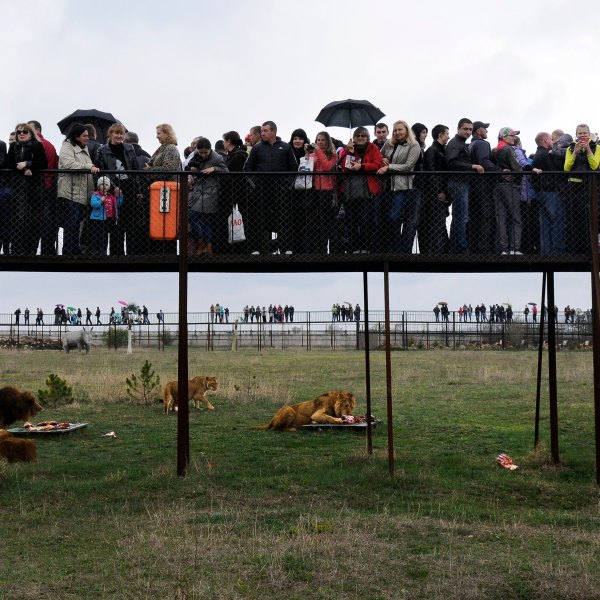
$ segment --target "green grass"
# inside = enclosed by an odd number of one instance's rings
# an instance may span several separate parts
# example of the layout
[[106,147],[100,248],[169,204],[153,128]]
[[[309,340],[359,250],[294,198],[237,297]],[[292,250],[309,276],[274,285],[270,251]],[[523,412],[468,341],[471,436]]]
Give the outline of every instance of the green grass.
[[[220,387],[211,397],[216,411],[190,409],[190,464],[186,477],[176,477],[176,416],[163,417],[161,405],[143,406],[127,401],[125,380],[149,359],[164,384],[177,376],[176,351],[137,350],[133,356],[102,349],[83,355],[47,351],[0,354],[0,386],[12,384],[37,392],[52,371],[72,385],[76,404],[44,411],[38,418],[89,422],[89,428],[71,434],[38,440],[38,463],[0,465],[0,515],[4,524],[0,549],[0,599],[141,598],[379,599],[480,598],[491,599],[600,598],[600,496],[595,484],[592,369],[591,353],[565,352],[558,355],[561,465],[549,463],[547,389],[544,383],[541,430],[544,446],[532,452],[536,353],[431,351],[392,353],[395,473],[388,475],[386,423],[375,431],[373,456],[367,455],[364,435],[339,431],[286,433],[246,430],[244,426],[265,423],[282,404],[308,399],[328,389],[350,389],[360,398],[355,414],[365,414],[364,357],[360,352],[190,352],[190,374],[217,375]],[[384,353],[372,353],[373,414],[385,420],[386,393]],[[512,473],[496,467],[495,458],[501,451],[510,454],[521,468]],[[256,375],[257,389],[248,389],[249,374]],[[101,437],[114,429],[117,439]]]

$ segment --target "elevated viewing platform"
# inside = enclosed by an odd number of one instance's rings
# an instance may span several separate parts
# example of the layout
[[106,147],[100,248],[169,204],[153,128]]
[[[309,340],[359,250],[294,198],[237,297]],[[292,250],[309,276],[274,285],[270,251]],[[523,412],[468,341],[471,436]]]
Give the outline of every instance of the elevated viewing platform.
[[[181,270],[181,247],[186,246],[186,269],[191,272],[378,272],[467,272],[590,271],[592,262],[591,236],[596,240],[598,229],[595,173],[579,173],[576,182],[570,173],[489,173],[425,172],[384,175],[333,173],[226,173],[109,171],[93,174],[77,170],[36,171],[29,177],[13,171],[0,171],[0,269],[22,271],[141,272]],[[184,231],[178,226],[183,217],[188,224]],[[455,207],[461,194],[462,207]]]

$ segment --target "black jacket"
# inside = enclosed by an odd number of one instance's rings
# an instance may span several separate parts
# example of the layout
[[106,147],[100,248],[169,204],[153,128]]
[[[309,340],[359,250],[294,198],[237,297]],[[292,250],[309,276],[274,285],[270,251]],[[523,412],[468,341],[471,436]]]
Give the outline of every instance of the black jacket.
[[[95,165],[102,170],[118,170],[117,159],[113,154],[108,143],[99,147],[96,153]],[[135,150],[131,144],[123,144],[125,163],[123,166],[123,170],[139,170],[139,168]]]
[[[448,167],[446,157],[446,147],[441,144],[437,140],[424,152],[424,171],[447,171]],[[428,179],[433,190],[437,194],[446,192],[448,177],[447,175],[438,175]]]
[[248,153],[240,148],[238,148],[233,151],[225,156],[225,161],[228,168],[230,172],[243,172],[245,163],[248,157]]
[[473,164],[477,164],[482,166],[486,172],[497,172],[501,170],[495,162],[492,153],[491,147],[488,141],[482,138],[477,137],[473,137],[471,143],[468,147],[469,154]]
[[6,143],[0,140],[0,169],[6,168],[5,167],[5,165],[7,157],[7,148]]
[[277,137],[275,143],[271,144],[261,141],[252,148],[244,167],[244,171],[248,172],[278,172],[297,171],[298,165],[291,146]]
[[[109,144],[103,144],[97,150],[96,154],[95,165],[101,170],[113,171],[120,170],[139,170],[139,166],[135,151],[132,145],[123,143],[124,163],[120,168],[117,162],[117,158],[113,153]],[[114,186],[118,186],[123,190],[124,200],[130,200],[135,194],[139,193],[141,182],[137,176],[122,174],[124,175],[113,174],[109,176]]]
[[468,146],[465,139],[456,134],[448,143],[446,147],[446,158],[448,166],[448,170],[455,171],[472,171],[472,165],[478,163],[473,163],[469,154]]
[[[10,144],[7,155],[5,168],[16,170],[17,163],[25,161],[27,164],[27,168],[33,171],[39,170],[47,168],[47,158],[42,143],[36,140],[33,140],[24,144],[20,144],[16,142]],[[25,168],[19,173],[24,174]]]
[[532,167],[541,169],[543,172],[541,176],[532,178],[534,190],[541,192],[546,191],[558,191],[567,182],[567,175],[561,174],[556,174],[552,175],[547,173],[553,171],[564,172],[564,158],[554,152],[550,152],[547,148],[538,146],[533,160]]

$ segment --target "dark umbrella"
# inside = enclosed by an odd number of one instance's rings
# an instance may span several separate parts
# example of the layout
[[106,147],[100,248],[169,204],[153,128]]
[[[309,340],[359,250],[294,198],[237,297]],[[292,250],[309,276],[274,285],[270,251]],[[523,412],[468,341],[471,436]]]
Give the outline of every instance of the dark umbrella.
[[535,302],[528,302],[528,304],[533,306],[538,304]]
[[96,138],[99,143],[106,143],[108,129],[112,124],[120,122],[110,113],[104,112],[94,109],[78,109],[57,123],[60,130],[64,135],[68,135],[70,128],[74,123],[91,124],[96,128],[97,136]]
[[367,125],[375,125],[381,118],[385,116],[383,112],[367,100],[362,100],[346,99],[332,102],[325,106],[320,112],[315,120],[328,127],[335,126],[350,128]]

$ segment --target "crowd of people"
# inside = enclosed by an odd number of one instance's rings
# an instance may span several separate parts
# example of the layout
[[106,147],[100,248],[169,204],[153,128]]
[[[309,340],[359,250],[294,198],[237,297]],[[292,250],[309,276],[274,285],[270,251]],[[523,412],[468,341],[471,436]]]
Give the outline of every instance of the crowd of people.
[[341,303],[334,303],[331,308],[332,318],[332,322],[360,321],[361,311],[360,305],[358,303],[353,307],[351,302],[343,302]]
[[[393,253],[515,255],[526,253],[553,255],[569,252],[583,254],[589,250],[586,173],[599,171],[600,145],[586,124],[577,125],[574,138],[560,130],[537,133],[535,153],[527,157],[516,128],[500,127],[494,148],[488,140],[489,123],[461,118],[453,138],[447,125],[437,124],[431,129],[431,143],[427,148],[428,126],[395,121],[390,132],[386,123],[375,124],[373,142],[368,128],[357,127],[346,145],[322,130],[312,142],[303,128],[293,130],[288,144],[280,138],[273,120],[251,128],[243,141],[237,131],[227,131],[217,145],[201,135],[193,139],[181,159],[173,126],[163,123],[155,128],[159,148],[151,155],[140,147],[138,136],[117,122],[108,129],[106,144],[97,142],[94,125],[73,123],[59,152],[43,137],[39,121],[17,123],[8,148],[0,141],[0,167],[10,173],[0,181],[0,251],[16,255],[55,254],[60,252],[58,229],[63,228],[62,255],[136,255],[176,253],[175,240],[149,239],[149,184],[155,181],[176,181],[182,172],[188,173],[189,254],[238,253]],[[39,171],[56,168],[74,171],[34,178]],[[246,173],[243,177],[219,177],[224,173]],[[498,177],[465,177],[494,172]],[[451,215],[449,234],[446,220]]]
[[[473,322],[473,316],[476,323],[481,323],[485,322],[494,323],[512,323],[515,316],[511,303],[491,303],[488,308],[484,302],[477,304],[474,310],[470,303],[459,306],[455,312],[460,322]],[[538,319],[539,311],[537,303],[533,302],[528,302],[521,311],[522,321],[527,322],[537,323]],[[440,302],[434,306],[433,311],[436,322],[449,322],[450,311],[446,302]],[[562,311],[564,323],[574,323],[578,312],[568,304]],[[553,318],[558,324],[560,311],[556,304],[553,310],[546,308],[547,314]]]
[[245,305],[242,312],[243,314],[243,323],[263,322],[276,323],[294,322],[295,306],[286,304],[283,308],[281,304],[269,304],[268,309],[261,305],[251,306]]

